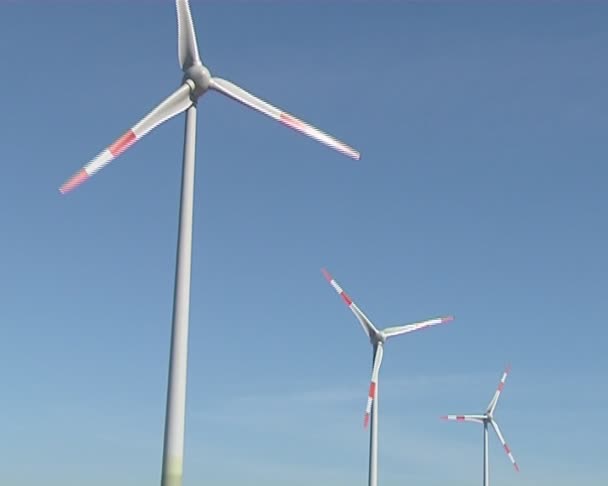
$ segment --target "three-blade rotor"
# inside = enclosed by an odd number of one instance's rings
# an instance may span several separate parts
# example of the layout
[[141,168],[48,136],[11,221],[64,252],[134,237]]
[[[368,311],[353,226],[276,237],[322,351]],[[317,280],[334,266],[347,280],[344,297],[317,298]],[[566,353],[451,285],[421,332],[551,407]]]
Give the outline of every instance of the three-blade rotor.
[[503,435],[493,415],[497,405],[500,396],[502,392],[508,375],[510,371],[510,367],[508,366],[503,373],[496,391],[487,408],[486,413],[479,415],[449,415],[441,417],[443,420],[462,422],[474,422],[484,424],[490,424],[494,430],[505,451],[516,471],[519,471],[519,467],[508,445],[505,440]]
[[360,159],[360,154],[351,147],[330,135],[259,98],[233,83],[224,79],[212,76],[200,59],[194,26],[188,0],[176,0],[178,27],[178,60],[184,74],[183,85],[162,102],[140,121],[128,130],[112,144],[105,149],[61,186],[60,192],[64,194],[71,191],[113,160],[149,132],[164,122],[187,110],[203,94],[210,89],[220,93],[280,122],[285,125],[335,150],[356,160]]
[[447,323],[453,320],[453,316],[446,316],[405,325],[386,328],[380,331],[360,309],[326,269],[321,269],[323,275],[353,313],[361,325],[365,333],[369,337],[375,352],[371,381],[368,396],[364,419],[364,426],[368,425],[373,403],[375,398],[380,368],[383,356],[383,346],[387,339],[404,334],[441,324]]

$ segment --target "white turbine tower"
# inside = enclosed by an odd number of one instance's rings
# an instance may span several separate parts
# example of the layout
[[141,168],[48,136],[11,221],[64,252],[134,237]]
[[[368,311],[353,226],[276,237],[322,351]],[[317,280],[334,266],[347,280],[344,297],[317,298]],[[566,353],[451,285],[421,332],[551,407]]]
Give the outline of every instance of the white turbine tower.
[[[359,159],[359,153],[352,148],[327,134],[251,94],[227,80],[213,76],[200,59],[195,32],[188,0],[176,0],[178,28],[178,56],[183,75],[181,86],[61,186],[60,193],[65,194],[84,182],[156,127],[179,114],[186,112],[181,192],[171,344],[161,486],[181,486],[183,473],[183,452],[185,413],[190,285],[195,156],[197,99],[209,90],[218,92],[282,123],[354,159]],[[149,75],[142,73],[142,78],[138,82],[148,82]],[[129,96],[135,96],[138,89],[134,86]]]
[[358,320],[370,340],[373,350],[373,363],[371,380],[364,418],[364,428],[368,425],[371,417],[368,482],[369,486],[377,486],[378,480],[378,403],[379,389],[378,382],[385,344],[388,339],[432,326],[446,323],[454,319],[451,315],[410,324],[391,327],[379,330],[374,325],[325,269],[322,269],[322,273],[330,284],[336,291]]
[[494,413],[508,375],[511,367],[507,367],[503,373],[497,389],[484,414],[472,415],[449,415],[441,417],[441,419],[462,422],[473,422],[482,424],[484,429],[483,448],[483,486],[489,486],[489,470],[488,447],[488,425],[491,425],[499,439],[505,451],[517,472],[519,472],[519,467],[516,462],[509,447],[506,442],[494,417]]

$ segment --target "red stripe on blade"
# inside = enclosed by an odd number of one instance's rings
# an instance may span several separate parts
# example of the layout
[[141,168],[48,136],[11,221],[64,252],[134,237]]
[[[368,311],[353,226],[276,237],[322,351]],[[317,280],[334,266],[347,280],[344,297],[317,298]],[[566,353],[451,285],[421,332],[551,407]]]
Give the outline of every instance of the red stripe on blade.
[[78,186],[89,178],[89,176],[84,169],[82,169],[61,186],[60,191],[63,195],[64,194],[72,190]]
[[340,295],[347,305],[350,306],[352,303],[352,301],[348,295],[343,291]]
[[369,397],[373,399],[375,396],[376,384],[375,382],[371,382],[370,384],[369,393]]
[[113,156],[116,157],[126,150],[126,149],[136,141],[136,136],[132,130],[129,130],[124,134],[111,145],[108,149]]
[[364,417],[364,428],[366,428],[368,426],[369,422],[370,415],[366,413]]
[[301,122],[295,118],[285,113],[281,113],[280,117],[280,121],[292,128],[297,130],[302,131],[305,129],[305,125]]

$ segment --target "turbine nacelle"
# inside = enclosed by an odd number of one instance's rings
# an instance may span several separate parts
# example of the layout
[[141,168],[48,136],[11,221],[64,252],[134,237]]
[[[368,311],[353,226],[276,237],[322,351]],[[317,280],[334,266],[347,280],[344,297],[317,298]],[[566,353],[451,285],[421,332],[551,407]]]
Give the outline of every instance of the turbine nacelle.
[[370,333],[370,341],[373,347],[380,343],[385,344],[388,338],[382,331],[376,331],[378,332],[374,332]]
[[189,81],[192,83],[191,88],[191,98],[195,101],[207,91],[211,85],[212,81],[210,72],[208,68],[199,61],[184,70],[183,82],[187,83]]

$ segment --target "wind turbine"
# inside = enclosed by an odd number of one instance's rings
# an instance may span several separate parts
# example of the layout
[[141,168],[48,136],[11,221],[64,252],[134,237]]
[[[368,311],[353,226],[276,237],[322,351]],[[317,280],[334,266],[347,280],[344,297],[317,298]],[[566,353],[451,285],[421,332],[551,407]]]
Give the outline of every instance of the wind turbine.
[[494,418],[494,413],[508,375],[511,367],[507,367],[504,371],[496,391],[487,408],[484,414],[474,415],[449,415],[441,417],[441,419],[462,422],[474,422],[483,424],[484,429],[483,482],[483,486],[489,486],[489,473],[488,450],[488,424],[490,424],[496,433],[505,451],[517,472],[519,472],[519,468],[503,436],[497,423]]
[[358,307],[326,269],[322,269],[322,273],[330,284],[337,292],[359,321],[364,331],[369,338],[373,349],[373,363],[371,380],[364,418],[364,427],[368,426],[371,417],[368,482],[369,486],[377,486],[378,426],[378,388],[379,373],[384,351],[384,345],[388,339],[432,326],[446,323],[453,320],[453,316],[446,316],[410,324],[391,327],[379,330]]
[[182,485],[185,404],[186,394],[188,329],[190,292],[192,225],[194,182],[196,125],[196,111],[198,98],[211,89],[229,97],[282,123],[354,159],[359,159],[359,153],[349,146],[327,134],[251,94],[227,80],[213,76],[200,59],[195,32],[188,0],[176,0],[178,28],[178,58],[183,74],[181,86],[136,124],[105,149],[61,186],[60,193],[65,194],[84,182],[156,127],[182,112],[186,112],[177,254],[172,325],[172,329],[161,486],[178,486]]

